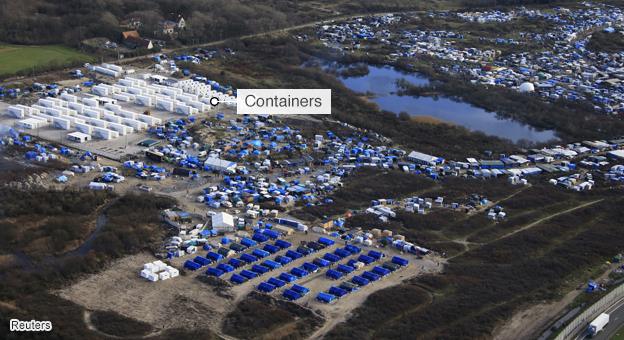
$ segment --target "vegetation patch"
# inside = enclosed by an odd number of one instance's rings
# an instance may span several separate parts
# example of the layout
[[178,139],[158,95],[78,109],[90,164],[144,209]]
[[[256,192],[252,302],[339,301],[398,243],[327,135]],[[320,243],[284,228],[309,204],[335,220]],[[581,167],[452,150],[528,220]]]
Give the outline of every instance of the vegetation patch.
[[310,310],[291,302],[276,299],[270,296],[253,291],[244,299],[239,302],[234,311],[226,316],[222,327],[225,334],[243,339],[304,339],[323,323],[323,319]]
[[123,316],[115,312],[109,311],[95,311],[91,313],[91,321],[95,328],[106,334],[123,337],[136,337],[148,334],[153,329],[149,324]]
[[44,72],[54,69],[73,66],[92,61],[93,58],[77,50],[67,47],[59,45],[27,46],[25,45],[0,45],[0,79],[12,75],[25,75]]

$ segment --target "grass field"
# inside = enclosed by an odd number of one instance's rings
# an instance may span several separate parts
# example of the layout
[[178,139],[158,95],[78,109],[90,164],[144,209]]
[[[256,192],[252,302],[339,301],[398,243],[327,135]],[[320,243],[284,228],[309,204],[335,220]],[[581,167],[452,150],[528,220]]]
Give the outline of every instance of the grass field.
[[33,70],[40,71],[50,70],[57,66],[67,66],[78,63],[91,61],[92,57],[88,55],[67,47],[56,45],[32,46],[10,45],[0,45],[0,77],[5,77],[26,72],[27,73]]

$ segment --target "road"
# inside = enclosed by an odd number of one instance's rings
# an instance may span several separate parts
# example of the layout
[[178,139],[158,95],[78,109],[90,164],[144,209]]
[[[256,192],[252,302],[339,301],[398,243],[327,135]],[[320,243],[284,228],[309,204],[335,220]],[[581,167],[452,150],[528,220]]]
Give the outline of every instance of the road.
[[[217,46],[222,44],[229,40],[238,39],[242,40],[247,39],[268,36],[276,34],[281,34],[306,28],[313,27],[317,25],[328,24],[364,16],[378,16],[396,13],[401,13],[401,11],[396,12],[362,13],[338,16],[330,19],[325,19],[296,25],[272,30],[268,31],[251,34],[236,37],[232,37],[216,41],[191,45],[186,45],[182,47],[173,49],[164,49],[158,53],[122,59],[116,62],[122,64],[129,63],[134,61],[152,57],[158,54],[169,54],[174,52],[185,51],[197,48],[205,48]],[[422,11],[414,11],[408,10],[409,13],[422,13]]]
[[600,340],[607,340],[612,338],[616,333],[624,324],[624,299],[621,299],[617,304],[607,310],[606,313],[610,315],[609,322],[605,327],[602,332],[591,339]]
[[624,326],[624,297],[616,303],[605,311],[610,316],[608,324],[604,328],[604,329],[595,336],[590,338],[587,333],[586,328],[582,328],[584,329],[575,338],[575,340],[591,339],[594,340],[607,340],[611,339],[622,326]]

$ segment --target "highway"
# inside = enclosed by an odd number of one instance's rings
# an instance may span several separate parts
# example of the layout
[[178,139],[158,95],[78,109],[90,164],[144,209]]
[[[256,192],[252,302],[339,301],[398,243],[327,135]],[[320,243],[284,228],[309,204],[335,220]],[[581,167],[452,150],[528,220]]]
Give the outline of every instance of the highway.
[[602,331],[596,336],[591,339],[603,340],[607,340],[613,337],[617,331],[624,325],[624,299],[622,299],[606,312],[610,315],[609,322]]
[[[608,340],[614,336],[617,331],[624,325],[624,298],[622,298],[614,305],[605,311],[610,316],[608,324],[604,328],[604,329],[591,339],[600,340]],[[577,340],[584,339],[590,339],[586,332],[586,327],[581,331],[583,332],[576,337]]]

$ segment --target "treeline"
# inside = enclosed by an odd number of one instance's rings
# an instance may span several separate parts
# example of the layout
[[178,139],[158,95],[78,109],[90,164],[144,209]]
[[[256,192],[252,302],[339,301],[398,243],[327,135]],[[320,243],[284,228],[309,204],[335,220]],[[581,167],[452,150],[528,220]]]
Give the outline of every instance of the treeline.
[[272,0],[259,3],[234,0],[149,0],[129,1],[107,0],[94,1],[84,0],[25,0],[21,1],[0,1],[0,36],[4,42],[19,44],[47,44],[60,43],[76,46],[84,39],[95,37],[106,37],[112,40],[119,40],[121,31],[120,22],[130,18],[139,18],[143,24],[138,30],[145,36],[154,36],[154,32],[161,29],[160,23],[163,19],[176,21],[180,15],[186,19],[186,29],[179,32],[179,39],[184,43],[197,43],[271,30],[295,23],[314,20],[320,17],[320,13],[302,3],[283,0]]
[[535,5],[548,5],[559,4],[574,3],[578,3],[578,1],[570,0],[463,0],[462,5],[468,9],[473,8],[479,8],[497,6],[512,6]]

